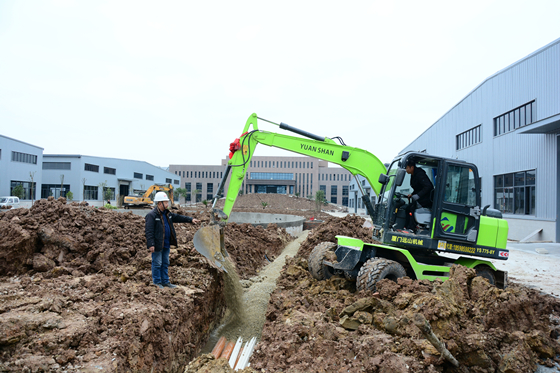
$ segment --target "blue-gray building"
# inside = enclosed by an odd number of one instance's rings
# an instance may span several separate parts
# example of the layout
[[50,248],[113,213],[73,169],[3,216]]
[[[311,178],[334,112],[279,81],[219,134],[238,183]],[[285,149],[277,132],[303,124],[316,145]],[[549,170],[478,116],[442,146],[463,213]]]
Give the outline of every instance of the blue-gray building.
[[13,195],[13,188],[18,185],[22,185],[24,192],[23,200],[29,200],[36,199],[39,194],[36,187],[40,184],[42,177],[42,170],[41,166],[43,157],[43,148],[1,135],[0,136],[0,196],[6,196]]
[[72,191],[73,199],[79,201],[85,200],[95,205],[103,205],[103,191],[107,189],[111,191],[111,200],[116,201],[119,196],[125,196],[147,190],[152,184],[172,184],[174,188],[179,187],[180,178],[173,174],[161,168],[142,161],[81,155],[51,154],[44,154],[42,164],[42,179],[39,198],[66,196],[67,191]]
[[558,193],[560,182],[560,38],[487,78],[402,151],[420,151],[439,156],[460,159],[477,164],[481,178],[482,206],[489,205],[501,211],[509,224],[509,239],[519,240],[560,242],[560,200]]

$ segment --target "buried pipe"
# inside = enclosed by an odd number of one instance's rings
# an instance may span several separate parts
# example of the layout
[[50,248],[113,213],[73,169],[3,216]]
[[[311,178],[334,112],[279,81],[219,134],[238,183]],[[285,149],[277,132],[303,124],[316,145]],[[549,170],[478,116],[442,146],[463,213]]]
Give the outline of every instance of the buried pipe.
[[236,342],[232,353],[229,359],[229,364],[231,368],[235,368],[235,364],[237,363],[240,353],[240,351],[242,344],[242,338],[240,337],[238,337],[237,342]]
[[212,354],[216,359],[219,358],[225,346],[226,342],[226,339],[223,335],[218,341],[215,346],[213,350],[212,349]]
[[232,354],[235,344],[236,343],[232,341],[228,341],[225,346],[221,355],[220,354],[220,358],[224,358],[228,360],[228,362]]

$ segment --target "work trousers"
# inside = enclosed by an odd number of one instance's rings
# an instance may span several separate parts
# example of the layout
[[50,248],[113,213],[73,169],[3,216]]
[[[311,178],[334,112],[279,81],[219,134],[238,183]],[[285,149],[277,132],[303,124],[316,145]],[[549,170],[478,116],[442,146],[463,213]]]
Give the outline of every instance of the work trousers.
[[164,285],[170,282],[168,274],[169,260],[170,248],[163,248],[161,252],[154,251],[152,254],[152,262],[151,266],[153,283],[156,284],[160,284]]

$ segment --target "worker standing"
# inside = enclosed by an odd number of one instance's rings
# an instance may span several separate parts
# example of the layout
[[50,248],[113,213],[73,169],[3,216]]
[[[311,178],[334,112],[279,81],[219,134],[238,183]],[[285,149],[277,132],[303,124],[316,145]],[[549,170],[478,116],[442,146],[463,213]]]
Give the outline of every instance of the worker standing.
[[151,267],[153,284],[160,288],[168,287],[175,289],[176,285],[170,283],[168,273],[170,246],[172,245],[177,246],[176,232],[173,226],[173,222],[181,223],[185,222],[195,224],[201,222],[197,219],[178,214],[171,213],[168,209],[169,205],[169,198],[165,192],[157,192],[154,199],[156,207],[146,215],[145,222],[145,231],[147,246],[152,256],[152,263]]

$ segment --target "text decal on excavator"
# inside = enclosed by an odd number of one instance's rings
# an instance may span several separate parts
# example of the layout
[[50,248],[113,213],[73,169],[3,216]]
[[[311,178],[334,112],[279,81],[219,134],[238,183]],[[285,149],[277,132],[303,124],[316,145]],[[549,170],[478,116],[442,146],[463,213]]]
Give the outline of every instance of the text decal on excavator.
[[334,156],[334,151],[332,150],[325,149],[323,148],[305,144],[300,144],[300,149],[302,149],[306,151],[310,151],[321,154],[326,154],[332,156]]
[[481,247],[472,247],[448,243],[445,241],[438,241],[438,249],[454,251],[467,253],[471,254],[488,255],[495,255],[496,251],[495,250]]
[[407,237],[397,236],[392,236],[391,239],[391,241],[399,243],[411,244],[416,245],[420,245],[420,246],[424,245],[424,243],[422,239],[411,238]]

